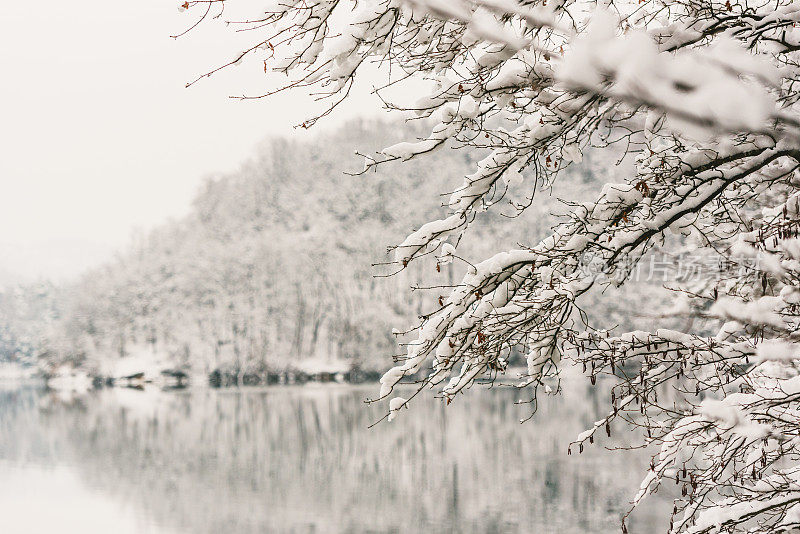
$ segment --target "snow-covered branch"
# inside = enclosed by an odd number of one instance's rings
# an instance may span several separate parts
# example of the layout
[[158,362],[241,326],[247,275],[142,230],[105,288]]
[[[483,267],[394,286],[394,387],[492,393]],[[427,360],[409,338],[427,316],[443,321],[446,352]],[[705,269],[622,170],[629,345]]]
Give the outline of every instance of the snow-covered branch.
[[[436,388],[449,403],[478,379],[491,382],[506,372],[511,355],[524,352],[528,364],[517,386],[536,388],[566,363],[581,365],[593,384],[611,384],[609,413],[577,438],[570,449],[580,452],[601,428],[610,434],[616,424],[642,429],[644,442],[660,448],[633,503],[637,504],[668,478],[682,487],[672,518],[673,532],[706,532],[716,528],[754,532],[788,531],[800,523],[798,455],[800,402],[800,176],[800,92],[800,4],[793,2],[660,0],[599,3],[577,0],[403,0],[337,1],[290,0],[264,7],[232,25],[254,35],[254,46],[234,56],[231,64],[257,57],[268,69],[289,75],[289,82],[272,91],[311,86],[339,103],[366,62],[378,62],[390,88],[414,77],[428,81],[414,102],[385,102],[388,107],[428,120],[431,133],[416,140],[403,140],[365,158],[364,172],[392,161],[432,158],[446,146],[482,154],[475,171],[456,183],[442,216],[422,224],[394,249],[395,272],[417,265],[436,270],[454,261],[467,263],[467,272],[422,318],[404,356],[383,376],[378,400],[387,399],[403,378]],[[678,234],[686,246],[719,259],[724,268],[710,276],[672,287],[685,303],[680,312],[689,320],[687,328],[613,334],[592,328],[580,306],[586,296],[604,287],[626,283],[632,268],[649,250],[667,243],[669,233]],[[571,211],[546,239],[471,264],[459,255],[474,220],[487,209],[521,214],[535,195],[553,185],[565,167],[580,163],[585,153],[614,152],[621,162],[619,180],[604,187],[593,203],[566,199]],[[390,400],[387,416],[413,416],[413,399],[406,396]],[[188,2],[188,6],[234,6],[236,1]]]

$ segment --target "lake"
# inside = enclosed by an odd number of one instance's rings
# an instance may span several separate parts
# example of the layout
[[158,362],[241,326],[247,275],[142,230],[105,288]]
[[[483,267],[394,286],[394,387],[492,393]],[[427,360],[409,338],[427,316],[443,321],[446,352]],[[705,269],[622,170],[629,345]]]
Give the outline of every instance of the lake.
[[[634,443],[633,435],[615,435],[612,441],[588,446],[583,454],[566,455],[568,442],[594,421],[606,406],[588,385],[573,386],[566,395],[543,399],[533,420],[519,424],[530,408],[515,404],[521,393],[510,388],[476,388],[446,407],[430,395],[420,396],[395,421],[368,428],[386,408],[362,402],[377,393],[376,385],[311,384],[247,389],[214,389],[199,387],[173,391],[110,388],[79,395],[59,394],[37,386],[0,386],[0,529],[4,534],[39,533],[290,533],[366,532],[585,533],[620,532],[619,521],[645,472],[650,456],[643,451],[609,452],[604,446]],[[630,533],[648,533],[667,529],[663,514],[672,500],[655,496],[628,520]]]

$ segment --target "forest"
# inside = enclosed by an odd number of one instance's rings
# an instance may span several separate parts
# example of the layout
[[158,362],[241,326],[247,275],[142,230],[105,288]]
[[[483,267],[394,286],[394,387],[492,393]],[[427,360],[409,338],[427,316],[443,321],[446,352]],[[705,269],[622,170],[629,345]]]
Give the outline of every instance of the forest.
[[[369,377],[386,368],[387,356],[396,353],[403,334],[426,310],[436,286],[452,286],[463,274],[468,263],[486,256],[495,246],[513,247],[515,236],[523,235],[531,242],[543,237],[565,209],[560,197],[578,201],[609,179],[616,162],[606,154],[588,155],[584,165],[570,169],[553,190],[537,193],[534,206],[520,215],[513,202],[531,202],[526,198],[509,200],[506,209],[486,212],[474,231],[478,237],[459,247],[461,261],[414,264],[395,277],[382,264],[391,260],[390,246],[398,244],[411,229],[408,222],[429,220],[445,210],[437,200],[454,190],[453,178],[468,172],[480,154],[444,149],[420,162],[396,163],[357,176],[363,161],[354,151],[371,153],[399,139],[422,134],[421,125],[360,120],[309,141],[265,140],[238,171],[208,178],[197,193],[188,215],[132,237],[130,247],[108,263],[90,270],[74,283],[56,285],[45,281],[10,288],[0,296],[5,359],[23,360],[51,375],[62,367],[83,369],[94,376],[111,378],[162,369],[173,369],[226,384],[263,383],[275,373],[338,374]],[[628,288],[618,299],[594,299],[586,307],[598,327],[630,326],[648,318],[629,313],[636,306],[637,291]],[[413,197],[429,202],[410,202]]]

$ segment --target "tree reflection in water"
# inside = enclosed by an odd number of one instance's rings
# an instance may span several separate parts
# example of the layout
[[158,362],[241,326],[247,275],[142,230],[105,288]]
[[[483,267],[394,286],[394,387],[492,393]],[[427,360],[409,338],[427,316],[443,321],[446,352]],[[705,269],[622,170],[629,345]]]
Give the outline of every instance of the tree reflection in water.
[[[379,408],[365,405],[363,399],[373,393],[371,386],[306,386],[237,391],[198,389],[170,392],[111,389],[69,400],[35,388],[0,390],[0,458],[15,465],[74,466],[86,484],[121,502],[129,503],[154,523],[175,531],[195,533],[332,532],[542,532],[574,533],[619,531],[619,519],[642,476],[649,457],[643,452],[610,453],[602,446],[622,443],[617,435],[614,442],[601,443],[579,455],[566,456],[566,444],[596,418],[596,403],[584,402],[595,390],[580,390],[542,402],[534,420],[520,426],[525,408],[513,403],[520,393],[507,388],[467,395],[447,408],[428,397],[418,398],[411,411],[391,423],[366,428],[380,416]],[[661,497],[637,513],[629,523],[631,533],[663,530],[654,515],[671,504]]]

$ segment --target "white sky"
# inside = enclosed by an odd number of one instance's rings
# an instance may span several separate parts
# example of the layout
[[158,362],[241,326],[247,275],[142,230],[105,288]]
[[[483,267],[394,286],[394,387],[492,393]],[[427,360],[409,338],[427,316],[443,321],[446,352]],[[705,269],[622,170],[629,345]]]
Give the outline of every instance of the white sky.
[[[236,35],[217,24],[200,28],[177,41],[168,37],[186,28],[195,18],[194,12],[178,13],[175,0],[139,0],[128,2],[106,0],[5,2],[0,20],[0,218],[0,283],[14,276],[26,279],[41,277],[64,278],[111,255],[126,244],[134,228],[147,228],[187,210],[197,184],[207,175],[236,169],[266,135],[298,133],[290,127],[306,118],[311,101],[298,94],[245,102],[228,99],[228,95],[254,92],[266,82],[262,63],[248,62],[185,90],[184,83],[230,58],[231,53],[245,48]],[[364,88],[352,101],[319,126],[332,127],[366,109],[377,110],[379,106]]]

